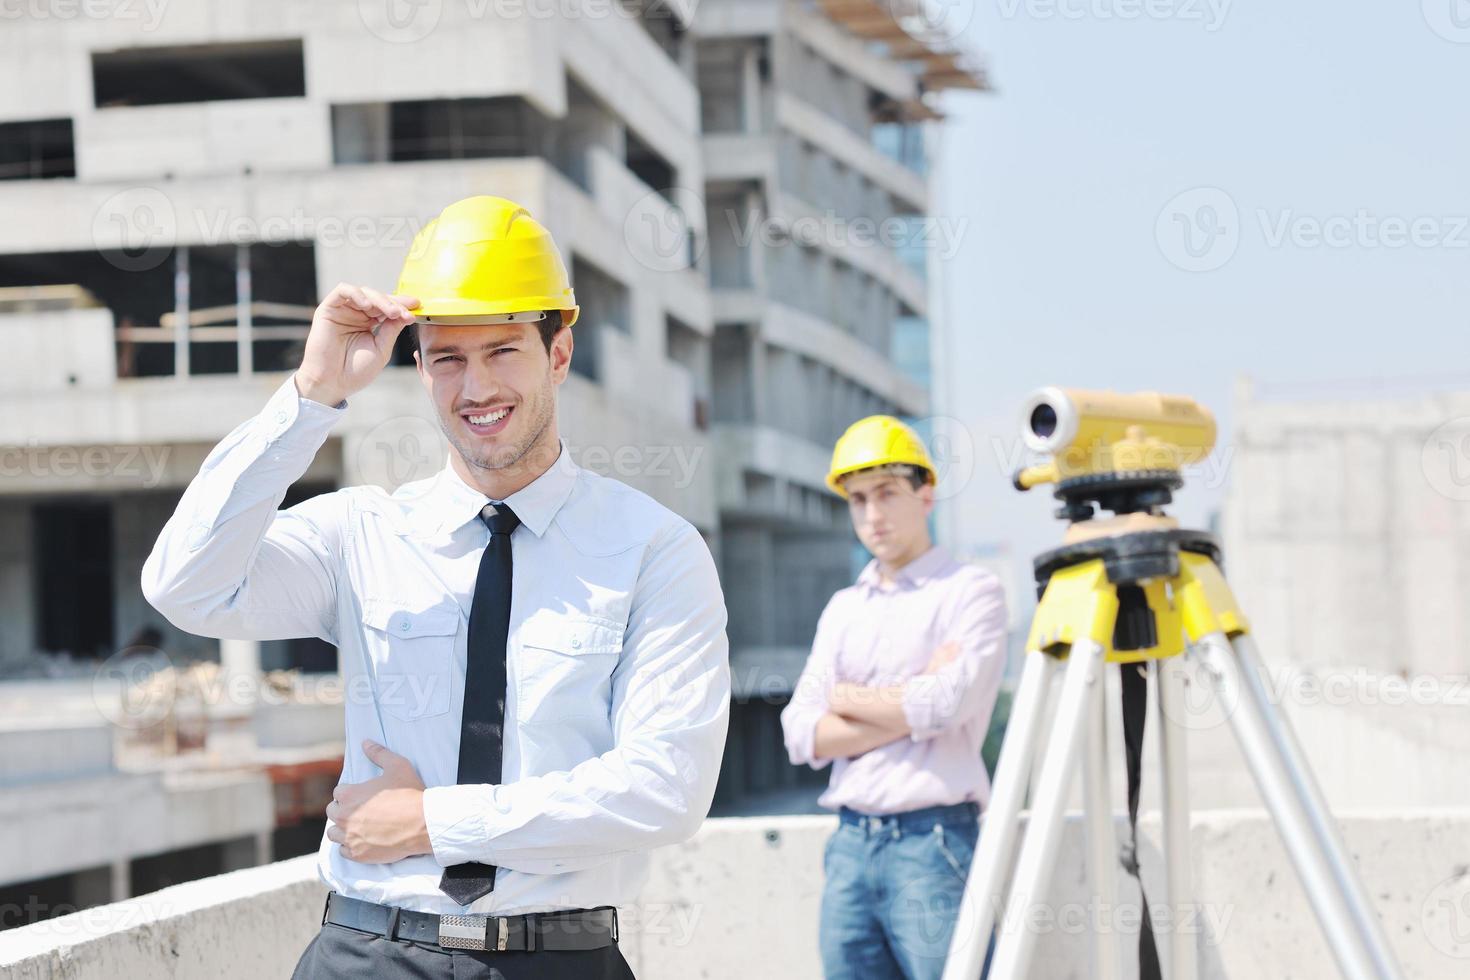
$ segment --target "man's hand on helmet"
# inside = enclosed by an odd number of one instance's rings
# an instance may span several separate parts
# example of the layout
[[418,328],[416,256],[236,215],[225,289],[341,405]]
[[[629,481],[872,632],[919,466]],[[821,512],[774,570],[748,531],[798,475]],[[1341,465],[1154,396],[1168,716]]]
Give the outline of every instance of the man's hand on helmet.
[[303,396],[333,407],[368,385],[389,362],[397,336],[416,319],[409,309],[418,305],[416,297],[386,294],[369,288],[342,283],[335,287],[316,309],[301,364],[295,374],[297,389]]

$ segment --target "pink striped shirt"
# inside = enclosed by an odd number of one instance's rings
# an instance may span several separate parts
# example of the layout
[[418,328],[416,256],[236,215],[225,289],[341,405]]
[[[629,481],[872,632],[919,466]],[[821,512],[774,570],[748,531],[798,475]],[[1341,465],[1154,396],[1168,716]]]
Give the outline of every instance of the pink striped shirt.
[[[881,582],[876,561],[870,562],[853,586],[835,593],[819,620],[811,652],[790,702],[781,713],[785,744],[792,764],[822,769],[834,760],[813,758],[816,723],[825,712],[833,685],[846,682],[871,687],[903,686],[903,710],[912,734],[856,757],[835,760],[828,787],[818,804],[834,810],[845,805],[865,814],[886,814],[971,800],[988,804],[990,782],[980,756],[1004,670],[1006,623],[1003,589],[995,576],[975,566],[959,562],[937,545],[898,571],[890,583]],[[938,647],[952,640],[961,646],[958,657],[930,676],[921,673]]]

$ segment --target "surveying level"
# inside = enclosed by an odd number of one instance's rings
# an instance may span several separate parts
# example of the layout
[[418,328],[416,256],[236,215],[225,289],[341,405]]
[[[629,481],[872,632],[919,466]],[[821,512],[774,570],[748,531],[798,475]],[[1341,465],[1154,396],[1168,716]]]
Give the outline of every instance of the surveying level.
[[[1064,809],[1076,768],[1082,768],[1088,871],[1094,901],[1113,904],[1117,893],[1115,860],[1138,878],[1136,826],[1149,674],[1160,701],[1161,804],[1167,905],[1176,924],[1191,904],[1183,681],[1191,665],[1197,665],[1228,712],[1230,725],[1343,976],[1357,980],[1399,980],[1399,968],[1293,731],[1267,695],[1261,659],[1221,569],[1221,549],[1214,535],[1182,528],[1162,511],[1183,484],[1180,467],[1203,459],[1215,445],[1215,423],[1209,412],[1188,398],[1150,393],[1128,394],[1043,388],[1026,400],[1021,424],[1028,447],[1053,459],[1015,475],[1018,490],[1054,482],[1059,517],[1069,522],[1061,545],[1033,561],[1039,598],[986,813],[949,950],[943,980],[976,980],[999,911],[1004,910],[989,978],[1011,980],[1028,976],[1037,933],[1022,924],[1044,899],[1059,853]],[[1110,663],[1120,669],[1131,839],[1119,854],[1109,794],[1105,670]],[[1114,980],[1121,974],[1116,933],[1100,929],[1094,937],[1095,977]],[[1169,980],[1196,980],[1196,946],[1177,933],[1169,944]],[[1139,968],[1144,980],[1162,977],[1146,900],[1139,938]],[[1018,820],[1037,752],[1041,759],[1024,836]],[[1047,741],[1039,742],[1053,683],[1063,674]]]

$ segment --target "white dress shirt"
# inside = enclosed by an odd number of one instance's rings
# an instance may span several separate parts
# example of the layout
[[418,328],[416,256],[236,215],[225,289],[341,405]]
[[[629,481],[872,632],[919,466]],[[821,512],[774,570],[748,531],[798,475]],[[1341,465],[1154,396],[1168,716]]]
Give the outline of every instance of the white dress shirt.
[[[694,526],[641,492],[575,466],[564,445],[551,469],[505,500],[523,523],[512,536],[513,576],[501,784],[457,785],[469,608],[488,531],[477,515],[490,498],[464,483],[451,468],[390,494],[369,486],[340,489],[278,512],[285,490],[302,475],[346,406],[329,407],[301,397],[289,378],[259,415],[236,428],[210,453],[158,540],[141,573],[145,597],[180,629],[210,637],[260,640],[312,636],[337,645],[346,694],[346,747],[342,783],[360,783],[380,774],[360,745],[368,737],[412,761],[425,785],[424,812],[434,852],[383,865],[351,861],[324,835],[319,852],[319,877],[343,895],[429,912],[506,914],[631,903],[647,877],[649,849],[689,838],[709,812],[727,733],[730,685],[724,601],[709,550]],[[470,860],[498,866],[495,889],[466,908],[438,889],[443,867]]]

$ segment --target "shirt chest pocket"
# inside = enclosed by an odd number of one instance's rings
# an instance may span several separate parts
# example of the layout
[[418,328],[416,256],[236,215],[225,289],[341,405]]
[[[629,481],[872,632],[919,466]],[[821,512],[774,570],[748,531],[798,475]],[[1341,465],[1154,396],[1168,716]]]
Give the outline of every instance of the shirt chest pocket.
[[559,617],[527,622],[518,630],[517,683],[517,710],[520,721],[531,724],[558,723],[574,717],[606,718],[610,707],[611,675],[622,649],[624,626],[600,619]]
[[365,642],[374,669],[374,694],[383,713],[403,721],[415,721],[443,714],[450,710],[455,642],[461,620],[459,607],[451,601],[425,607],[401,600],[370,599],[364,599],[363,616]]

